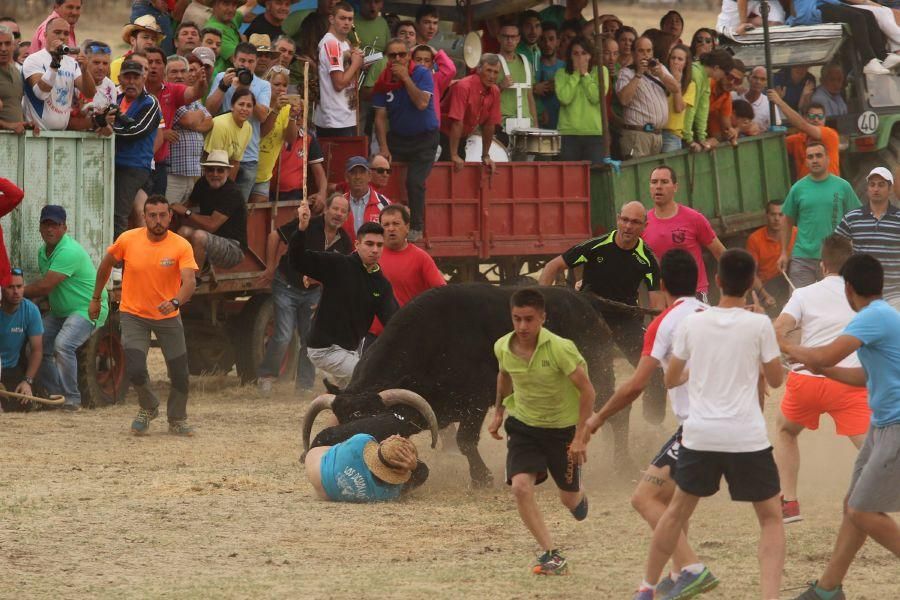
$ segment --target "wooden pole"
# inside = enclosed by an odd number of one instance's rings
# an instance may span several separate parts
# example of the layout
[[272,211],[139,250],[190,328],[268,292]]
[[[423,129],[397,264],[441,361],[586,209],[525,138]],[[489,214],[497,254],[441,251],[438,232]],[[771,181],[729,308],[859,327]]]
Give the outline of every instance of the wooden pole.
[[303,108],[303,116],[302,120],[303,126],[303,171],[302,169],[303,176],[302,197],[303,201],[307,201],[308,179],[308,174],[307,169],[308,161],[309,131],[308,133],[309,91],[309,61],[304,61],[304,69]]
[[[770,8],[767,0],[762,0],[760,4],[760,9],[763,25],[765,66],[767,74],[767,89],[774,89],[771,54],[769,26],[769,12]],[[770,128],[776,125],[776,107],[774,103],[769,102],[770,122]]]
[[598,68],[598,80],[600,104],[602,130],[603,156],[607,159],[610,155],[610,136],[606,100],[606,87],[604,79],[604,67],[602,59],[602,42],[599,18],[598,0],[592,0],[592,5],[594,28],[594,61]]

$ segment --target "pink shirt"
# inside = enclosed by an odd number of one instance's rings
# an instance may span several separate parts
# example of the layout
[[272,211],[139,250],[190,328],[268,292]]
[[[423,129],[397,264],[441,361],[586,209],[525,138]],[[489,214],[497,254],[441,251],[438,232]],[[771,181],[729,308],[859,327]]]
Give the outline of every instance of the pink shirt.
[[715,239],[716,235],[707,219],[700,212],[683,205],[678,205],[677,213],[672,217],[667,219],[658,219],[655,214],[655,209],[651,209],[647,214],[648,224],[642,236],[660,262],[666,252],[674,248],[680,248],[688,251],[695,260],[698,266],[698,291],[707,293],[709,285],[704,263],[702,259],[702,249]]
[[[29,51],[32,54],[37,52],[44,48],[46,44],[46,28],[50,20],[61,17],[55,10],[38,26],[31,41],[31,45]],[[68,45],[72,47],[77,46],[75,34],[75,26],[69,25],[69,36]]]
[[438,50],[434,58],[436,69],[434,73],[434,106],[439,126],[441,119],[441,101],[443,93],[448,87],[455,76],[457,72],[455,64],[443,50]]

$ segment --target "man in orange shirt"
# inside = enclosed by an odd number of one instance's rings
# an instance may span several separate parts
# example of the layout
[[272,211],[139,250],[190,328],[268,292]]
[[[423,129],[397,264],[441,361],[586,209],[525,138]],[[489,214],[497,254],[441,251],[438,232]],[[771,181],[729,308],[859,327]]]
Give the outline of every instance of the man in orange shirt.
[[839,156],[839,137],[837,131],[825,125],[825,108],[819,103],[811,103],[807,109],[805,118],[787,104],[777,91],[769,90],[768,95],[770,101],[778,107],[791,126],[797,129],[798,133],[787,136],[786,141],[788,154],[792,157],[796,174],[796,181],[810,173],[806,163],[806,145],[809,140],[818,140],[823,143],[829,158],[829,171],[836,176],[840,176]]
[[128,378],[138,393],[140,409],[130,428],[135,435],[147,435],[151,421],[159,415],[159,401],[148,386],[147,357],[151,333],[155,334],[166,362],[171,384],[167,406],[170,433],[182,436],[193,436],[193,428],[187,424],[186,407],[188,395],[188,367],[183,325],[178,308],[190,299],[195,289],[197,265],[189,241],[168,230],[172,214],[168,201],[162,195],[152,195],[146,201],[142,212],[147,226],[123,232],[108,249],[98,268],[96,282],[88,314],[94,320],[100,312],[100,298],[114,265],[124,261],[120,308],[120,323]]
[[[778,267],[778,260],[782,251],[782,229],[784,225],[784,217],[782,209],[783,200],[772,200],[767,203],[766,214],[767,224],[753,232],[747,239],[746,249],[755,259],[757,266],[757,273],[753,287],[765,307],[774,309],[773,314],[777,314],[790,296],[790,290],[786,279]],[[796,236],[796,227],[793,227],[788,255],[792,250]]]

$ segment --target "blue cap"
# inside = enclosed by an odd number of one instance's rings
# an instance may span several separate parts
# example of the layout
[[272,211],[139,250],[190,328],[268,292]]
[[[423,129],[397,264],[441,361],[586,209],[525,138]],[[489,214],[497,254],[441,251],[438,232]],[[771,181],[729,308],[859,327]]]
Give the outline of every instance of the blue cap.
[[41,209],[40,222],[51,221],[60,224],[65,224],[67,219],[67,215],[65,210],[62,206],[56,205],[46,205]]
[[365,157],[359,156],[354,156],[349,158],[346,164],[346,172],[348,173],[354,168],[359,167],[363,167],[369,172],[369,166],[368,161]]

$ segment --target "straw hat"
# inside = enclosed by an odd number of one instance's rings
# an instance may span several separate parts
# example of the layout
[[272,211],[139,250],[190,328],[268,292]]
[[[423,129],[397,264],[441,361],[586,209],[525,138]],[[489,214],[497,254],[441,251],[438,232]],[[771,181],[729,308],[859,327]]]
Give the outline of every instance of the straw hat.
[[206,160],[199,164],[203,167],[220,167],[231,168],[231,164],[229,160],[227,151],[218,149],[209,152]]
[[248,43],[254,46],[258,53],[279,54],[278,51],[273,49],[270,36],[266,34],[251,34],[248,40]]
[[404,447],[409,449],[417,455],[415,445],[406,438],[390,438],[380,444],[374,441],[367,442],[363,450],[363,460],[374,476],[389,484],[401,484],[407,482],[411,475],[411,471],[393,466],[399,458],[399,449]]
[[122,35],[124,42],[130,45],[132,35],[139,31],[146,31],[155,34],[157,38],[157,43],[164,39],[165,35],[155,18],[151,15],[143,15],[128,25],[123,28]]

